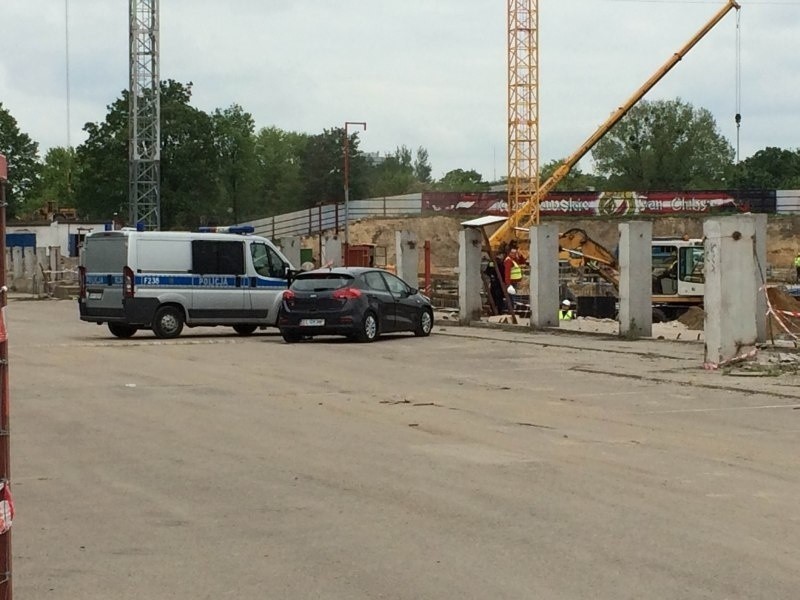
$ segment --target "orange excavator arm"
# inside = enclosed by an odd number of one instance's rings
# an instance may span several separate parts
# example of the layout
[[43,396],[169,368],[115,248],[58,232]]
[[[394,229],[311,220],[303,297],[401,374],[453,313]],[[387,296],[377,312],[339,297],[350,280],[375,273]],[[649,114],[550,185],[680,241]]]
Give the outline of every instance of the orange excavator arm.
[[526,229],[538,222],[539,213],[538,208],[540,203],[603,136],[607,134],[649,90],[653,87],[731,10],[741,8],[735,0],[727,0],[726,4],[678,51],[673,55],[621,106],[570,156],[556,169],[552,176],[542,183],[535,193],[490,236],[490,244],[495,251],[516,237],[518,228]]

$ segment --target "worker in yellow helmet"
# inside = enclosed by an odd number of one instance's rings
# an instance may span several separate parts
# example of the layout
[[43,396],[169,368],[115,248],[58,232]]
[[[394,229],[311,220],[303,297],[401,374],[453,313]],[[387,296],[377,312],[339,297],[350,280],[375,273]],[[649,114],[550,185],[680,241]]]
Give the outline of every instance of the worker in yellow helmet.
[[561,304],[561,308],[559,311],[559,320],[565,321],[568,320],[572,320],[576,318],[575,311],[571,308],[571,303],[568,299],[564,299]]
[[796,271],[796,281],[800,283],[800,252],[798,252],[794,260],[794,264]]

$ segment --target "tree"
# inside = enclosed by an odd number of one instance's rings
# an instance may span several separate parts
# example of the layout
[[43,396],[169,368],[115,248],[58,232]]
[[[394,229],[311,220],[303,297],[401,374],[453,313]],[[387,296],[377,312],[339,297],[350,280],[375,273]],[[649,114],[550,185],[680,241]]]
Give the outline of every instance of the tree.
[[258,182],[256,169],[255,140],[255,126],[252,116],[236,104],[223,111],[217,109],[212,115],[213,135],[219,169],[218,176],[221,202],[230,207],[232,222],[237,223],[259,215]]
[[690,104],[677,99],[673,101],[644,101],[637,105],[604,137],[598,142],[592,153],[598,172],[608,177],[610,187],[640,191],[655,190],[707,189],[724,187],[731,174],[734,151],[731,145],[720,133],[711,113],[705,109],[696,109]]
[[757,152],[737,165],[734,179],[736,187],[744,189],[796,189],[800,187],[800,149],[792,151],[773,147],[768,147]]
[[418,182],[425,184],[431,183],[431,176],[432,168],[429,163],[429,157],[428,150],[421,146],[416,150],[416,158],[414,164],[414,174]]
[[487,191],[490,185],[482,180],[482,175],[474,170],[466,171],[462,169],[456,169],[450,171],[444,175],[442,179],[437,182],[435,186],[437,190],[444,191],[474,192]]
[[56,208],[75,207],[75,200],[74,183],[80,178],[77,168],[77,156],[74,148],[54,147],[47,151],[41,171],[41,181],[36,198],[35,205],[28,204],[27,211],[31,211],[46,206],[48,202],[52,202]]
[[411,152],[406,146],[402,146],[369,169],[368,182],[368,196],[373,197],[389,196],[403,194],[409,192],[416,182],[415,168],[412,162]]
[[[163,229],[178,228],[192,228],[205,222],[228,222],[231,216],[220,208],[218,181],[219,172],[211,118],[205,113],[190,106],[191,86],[169,80],[161,83],[161,223]],[[77,153],[81,176],[76,190],[78,207],[84,217],[99,219],[111,218],[115,213],[121,216],[128,215],[128,91],[124,92],[109,108],[104,123],[88,123],[83,129],[89,134],[86,142],[77,148]]]
[[302,175],[301,158],[306,153],[306,147],[309,142],[309,136],[301,133],[287,132],[275,127],[262,128],[256,137],[255,152],[258,183],[258,195],[260,199],[262,212],[259,216],[288,212],[301,208],[306,184]]
[[[320,203],[339,202],[344,201],[344,128],[325,129],[321,134],[310,136],[300,158],[303,175],[306,182],[302,200],[302,208],[313,206]],[[348,141],[348,185],[350,198],[364,198],[367,187],[366,174],[367,169],[365,156],[358,149],[359,141],[357,132],[350,134]]]
[[39,181],[41,167],[39,163],[38,150],[38,143],[32,141],[28,135],[20,131],[16,119],[0,104],[0,152],[6,156],[8,164],[8,181],[6,197],[8,217],[13,217],[19,210],[23,209],[27,202],[34,198]]

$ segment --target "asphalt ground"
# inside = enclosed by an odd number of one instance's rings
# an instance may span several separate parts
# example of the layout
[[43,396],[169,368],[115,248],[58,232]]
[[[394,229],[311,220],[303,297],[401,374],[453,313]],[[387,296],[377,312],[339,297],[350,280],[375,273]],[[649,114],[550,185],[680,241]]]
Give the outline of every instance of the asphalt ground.
[[329,338],[287,346],[274,330],[242,338],[223,328],[186,330],[178,340],[162,341],[143,331],[128,341],[112,338],[106,328],[79,322],[75,301],[11,302],[7,309],[11,365],[12,480],[17,512],[12,531],[14,595],[18,599],[375,599],[795,599],[800,597],[800,489],[798,376],[736,377],[702,370],[703,344],[441,326],[427,340],[399,334],[366,345]]

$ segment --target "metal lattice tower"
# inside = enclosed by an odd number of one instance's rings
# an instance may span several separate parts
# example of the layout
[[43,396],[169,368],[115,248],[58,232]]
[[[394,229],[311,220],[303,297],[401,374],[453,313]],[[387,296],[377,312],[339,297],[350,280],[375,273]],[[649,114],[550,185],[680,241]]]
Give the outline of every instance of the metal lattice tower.
[[129,216],[131,225],[141,226],[146,230],[160,230],[160,104],[159,57],[159,0],[129,0],[130,21],[129,150]]
[[[534,197],[539,186],[539,147],[538,130],[539,120],[538,97],[538,0],[508,0],[508,192],[509,214],[513,214],[517,209]],[[531,215],[531,224],[539,224],[539,208],[537,202]]]

